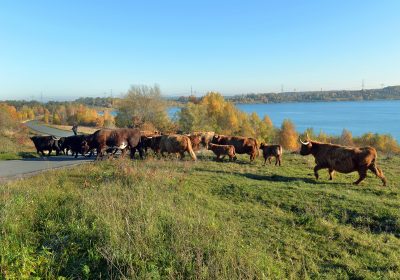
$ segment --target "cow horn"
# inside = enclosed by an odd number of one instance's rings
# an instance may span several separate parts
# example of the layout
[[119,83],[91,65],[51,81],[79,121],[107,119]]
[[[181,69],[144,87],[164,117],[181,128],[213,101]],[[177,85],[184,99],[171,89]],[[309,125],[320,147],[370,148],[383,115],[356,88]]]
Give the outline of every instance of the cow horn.
[[310,143],[309,141],[303,142],[299,136],[299,141],[302,143],[300,144],[307,145]]

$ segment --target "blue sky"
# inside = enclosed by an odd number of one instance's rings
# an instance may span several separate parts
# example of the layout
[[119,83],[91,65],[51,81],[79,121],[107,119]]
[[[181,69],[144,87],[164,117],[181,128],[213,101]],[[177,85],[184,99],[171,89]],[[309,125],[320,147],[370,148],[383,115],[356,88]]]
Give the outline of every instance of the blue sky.
[[329,1],[142,1],[0,1],[0,99],[39,98],[41,93],[48,99],[74,98],[81,96],[103,96],[112,93],[115,97],[127,91],[131,85],[143,84],[148,85],[159,84],[164,95],[189,95],[191,86],[198,96],[212,90],[228,95],[255,92],[280,92],[283,84],[283,90],[360,89],[363,78],[366,88],[400,84],[400,1]]

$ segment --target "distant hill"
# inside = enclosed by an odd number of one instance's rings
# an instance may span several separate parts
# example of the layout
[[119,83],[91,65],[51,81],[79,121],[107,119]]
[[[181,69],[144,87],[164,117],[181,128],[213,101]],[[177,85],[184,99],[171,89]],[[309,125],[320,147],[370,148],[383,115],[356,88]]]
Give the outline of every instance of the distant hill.
[[305,102],[338,101],[351,101],[374,100],[395,100],[400,99],[400,86],[391,86],[378,89],[354,90],[341,90],[319,91],[288,92],[278,93],[272,93],[246,94],[231,96],[227,96],[226,99],[235,103],[271,103],[294,102]]

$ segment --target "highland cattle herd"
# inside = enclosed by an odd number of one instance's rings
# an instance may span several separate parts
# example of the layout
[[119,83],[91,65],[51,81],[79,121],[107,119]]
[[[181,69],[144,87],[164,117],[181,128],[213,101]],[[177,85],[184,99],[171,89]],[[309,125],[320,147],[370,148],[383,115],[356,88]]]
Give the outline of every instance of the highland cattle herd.
[[[121,128],[117,129],[101,129],[89,135],[76,135],[58,138],[51,136],[35,136],[31,137],[39,155],[45,156],[44,150],[49,156],[54,150],[57,156],[61,154],[67,155],[71,153],[76,159],[80,153],[84,157],[96,154],[96,161],[115,155],[119,150],[122,158],[130,151],[130,158],[134,159],[137,150],[142,160],[148,154],[150,149],[157,155],[164,157],[165,153],[170,154],[176,154],[181,160],[187,152],[194,161],[198,160],[195,151],[199,151],[202,147],[213,152],[216,157],[216,161],[223,161],[226,156],[232,161],[236,161],[236,154],[246,154],[250,156],[250,163],[262,152],[265,166],[267,159],[271,165],[271,158],[275,157],[275,164],[281,166],[282,162],[283,150],[281,145],[268,145],[264,143],[259,143],[255,138],[249,137],[219,135],[212,132],[196,132],[188,134],[163,134],[157,131],[141,131],[135,128]],[[382,171],[377,165],[377,151],[372,147],[366,147],[358,148],[318,142],[310,139],[303,141],[299,139],[301,144],[300,155],[313,155],[316,163],[314,170],[315,178],[319,179],[318,170],[327,168],[331,181],[335,171],[342,173],[358,172],[360,178],[353,184],[358,184],[365,179],[368,170],[381,179],[385,187],[387,181]]]

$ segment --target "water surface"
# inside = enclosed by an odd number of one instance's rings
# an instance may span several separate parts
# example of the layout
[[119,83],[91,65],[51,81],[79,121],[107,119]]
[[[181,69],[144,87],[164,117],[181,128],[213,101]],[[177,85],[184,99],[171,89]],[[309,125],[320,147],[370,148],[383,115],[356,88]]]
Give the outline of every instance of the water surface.
[[[290,119],[295,125],[297,130],[302,132],[309,128],[313,128],[316,134],[322,131],[328,134],[340,135],[345,128],[351,131],[354,136],[359,136],[365,133],[370,132],[384,134],[391,134],[400,143],[400,100],[387,100],[383,101],[354,101],[332,102],[294,103],[254,104],[237,104],[236,106],[241,110],[247,113],[256,112],[262,119],[266,114],[270,117],[275,127],[280,127],[284,119]],[[179,108],[170,108],[169,113],[170,115],[179,110]]]

